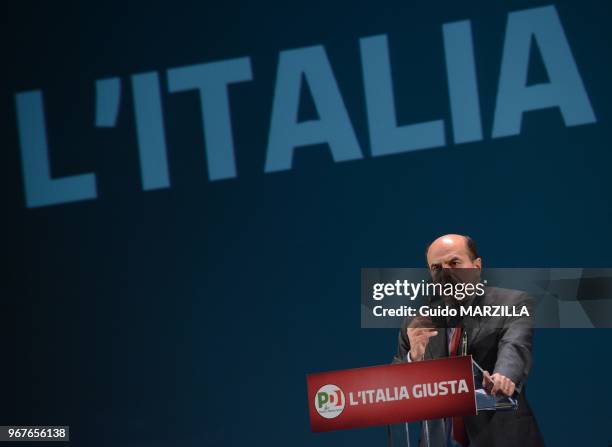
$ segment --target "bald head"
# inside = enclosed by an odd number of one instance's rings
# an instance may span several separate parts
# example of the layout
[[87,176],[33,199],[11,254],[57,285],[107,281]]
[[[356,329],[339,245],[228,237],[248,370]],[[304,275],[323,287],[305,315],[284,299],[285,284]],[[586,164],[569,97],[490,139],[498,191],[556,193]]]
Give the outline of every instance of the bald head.
[[432,242],[428,248],[426,253],[428,266],[432,271],[441,268],[474,268],[481,269],[481,259],[478,255],[475,242],[467,236],[456,234],[448,234],[439,237]]

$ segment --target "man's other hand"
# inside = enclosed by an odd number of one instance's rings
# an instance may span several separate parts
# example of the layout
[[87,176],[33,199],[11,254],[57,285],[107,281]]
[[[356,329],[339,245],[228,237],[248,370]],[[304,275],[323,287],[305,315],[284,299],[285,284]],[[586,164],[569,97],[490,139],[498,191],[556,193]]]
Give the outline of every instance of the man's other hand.
[[416,327],[407,327],[407,335],[409,339],[411,349],[409,353],[411,361],[418,361],[422,360],[430,338],[437,335],[438,331],[434,328]]
[[486,391],[493,395],[498,394],[502,394],[508,396],[513,396],[516,386],[514,382],[505,376],[501,374],[497,373],[490,375],[488,371],[484,371],[483,380],[483,384],[482,384]]

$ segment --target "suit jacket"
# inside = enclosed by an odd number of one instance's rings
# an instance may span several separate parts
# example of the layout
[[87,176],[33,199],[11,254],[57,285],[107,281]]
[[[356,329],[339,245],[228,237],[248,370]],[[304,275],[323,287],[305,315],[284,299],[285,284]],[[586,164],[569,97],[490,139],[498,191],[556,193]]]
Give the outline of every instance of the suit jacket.
[[[520,447],[542,446],[543,442],[538,426],[527,401],[525,385],[532,362],[532,319],[528,317],[467,317],[463,318],[468,341],[468,352],[481,367],[491,373],[497,372],[511,379],[517,385],[519,409],[515,411],[485,412],[476,416],[464,417],[465,426],[470,442],[470,447]],[[473,304],[484,305],[500,305],[518,306],[527,305],[531,310],[532,300],[525,292],[486,286],[484,296],[474,298]],[[446,330],[439,330],[437,336],[431,337],[425,352],[425,359],[434,359],[448,356],[448,347]],[[398,349],[393,363],[406,362],[410,346],[407,335],[408,319],[405,319],[399,334]],[[446,320],[433,318],[434,325],[442,328],[446,326]],[[423,445],[423,435],[420,443]]]

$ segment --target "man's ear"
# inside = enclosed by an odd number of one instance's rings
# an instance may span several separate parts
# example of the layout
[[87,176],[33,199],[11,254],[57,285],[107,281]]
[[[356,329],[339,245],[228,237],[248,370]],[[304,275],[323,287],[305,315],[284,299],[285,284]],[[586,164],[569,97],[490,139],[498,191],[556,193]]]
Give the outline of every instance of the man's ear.
[[481,271],[482,267],[482,260],[479,256],[479,258],[477,258],[473,261],[474,267]]

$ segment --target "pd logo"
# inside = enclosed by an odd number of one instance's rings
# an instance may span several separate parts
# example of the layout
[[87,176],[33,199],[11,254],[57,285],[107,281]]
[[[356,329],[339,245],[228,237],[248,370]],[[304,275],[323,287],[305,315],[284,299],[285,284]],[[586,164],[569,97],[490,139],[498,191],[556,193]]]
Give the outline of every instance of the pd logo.
[[332,384],[328,384],[323,386],[316,392],[314,405],[317,411],[322,417],[329,419],[339,416],[345,407],[345,397],[343,391],[337,386]]

